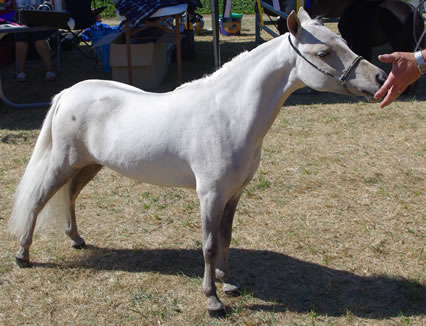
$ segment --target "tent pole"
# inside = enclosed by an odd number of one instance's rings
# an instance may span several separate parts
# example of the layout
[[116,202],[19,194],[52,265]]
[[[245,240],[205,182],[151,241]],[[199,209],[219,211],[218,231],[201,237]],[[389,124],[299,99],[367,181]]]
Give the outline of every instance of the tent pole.
[[214,56],[215,66],[217,70],[221,67],[220,48],[219,43],[219,9],[218,0],[210,0],[211,11],[212,25],[213,36]]

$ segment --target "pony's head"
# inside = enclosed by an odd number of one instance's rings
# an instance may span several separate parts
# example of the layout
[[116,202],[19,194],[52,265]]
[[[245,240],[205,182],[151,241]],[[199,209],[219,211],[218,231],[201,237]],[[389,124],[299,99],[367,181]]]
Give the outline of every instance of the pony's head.
[[287,23],[290,34],[286,34],[293,51],[297,54],[296,69],[298,78],[306,85],[318,91],[325,91],[343,94],[348,94],[356,96],[363,96],[368,100],[372,100],[375,93],[381,86],[384,82],[386,78],[386,73],[382,70],[368,62],[351,51],[344,40],[322,25],[321,21],[316,19],[312,19],[304,9],[300,8],[298,14],[292,11],[288,17]]

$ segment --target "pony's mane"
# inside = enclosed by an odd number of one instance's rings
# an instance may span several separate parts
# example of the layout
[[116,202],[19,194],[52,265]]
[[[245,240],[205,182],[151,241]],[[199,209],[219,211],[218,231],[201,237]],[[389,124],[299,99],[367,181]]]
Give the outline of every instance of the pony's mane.
[[229,61],[225,63],[222,67],[210,75],[213,75],[219,77],[228,72],[228,70],[232,68],[233,65],[237,64],[242,61],[249,55],[249,51],[245,50],[233,58]]
[[313,18],[313,20],[323,26],[324,25],[324,21],[323,20],[325,16],[326,15],[318,15],[320,16],[315,16],[317,17]]
[[225,63],[222,67],[210,74],[205,74],[202,78],[185,83],[175,89],[180,89],[197,83],[201,83],[211,79],[214,78],[214,79],[219,78],[228,73],[231,68],[236,64],[237,64],[243,60],[248,56],[250,52],[246,50],[246,51],[242,52],[233,58],[229,61]]
[[[249,55],[250,51],[246,50],[233,58],[229,61],[225,63],[222,67],[210,74],[205,74],[202,78],[185,83],[175,89],[180,89],[188,86],[209,81],[212,79],[220,78],[224,75],[228,73],[231,68],[236,64],[237,64],[243,60]],[[323,15],[320,15],[310,20],[310,24],[319,25],[324,26]]]

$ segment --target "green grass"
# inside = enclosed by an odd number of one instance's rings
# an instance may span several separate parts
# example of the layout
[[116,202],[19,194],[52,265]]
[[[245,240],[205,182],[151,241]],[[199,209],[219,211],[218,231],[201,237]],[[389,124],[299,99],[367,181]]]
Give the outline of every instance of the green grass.
[[[237,13],[253,14],[254,12],[254,6],[255,2],[253,1],[241,0],[237,1],[233,0],[231,6],[232,12]],[[202,8],[198,9],[196,13],[205,14],[210,13],[210,0],[200,0],[202,4]],[[219,11],[220,13],[223,9],[224,2],[223,0],[219,0]]]
[[115,8],[114,4],[112,0],[105,0],[107,1],[102,1],[99,5],[99,2],[96,3],[97,7],[101,7],[106,6],[106,9],[101,13],[102,18],[111,18],[116,16],[115,13]]

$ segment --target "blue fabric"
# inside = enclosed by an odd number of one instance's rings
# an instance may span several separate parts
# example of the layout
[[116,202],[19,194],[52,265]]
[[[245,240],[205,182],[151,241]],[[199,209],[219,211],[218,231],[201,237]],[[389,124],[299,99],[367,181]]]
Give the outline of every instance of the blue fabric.
[[119,33],[120,31],[119,26],[112,27],[106,24],[98,22],[97,22],[89,28],[85,29],[82,34],[82,37],[84,41],[90,41],[94,42],[94,43],[98,41],[104,36],[113,33]]
[[[110,27],[109,25],[98,22],[91,27],[84,30],[82,34],[83,41],[92,41],[94,44],[106,35],[113,33],[119,33],[120,31],[118,26],[114,27]],[[107,44],[96,48],[97,54],[99,59],[102,63],[102,67],[103,71],[108,72],[112,71],[109,61],[110,55],[110,44]]]
[[15,14],[14,10],[13,12],[5,13],[1,15],[0,16],[1,19],[5,19],[3,20],[8,23],[11,22],[15,22],[14,16]]
[[202,7],[200,0],[119,0],[115,5],[120,15],[126,17],[132,27],[138,26],[140,22],[152,15],[155,11],[161,8],[187,3],[189,12],[194,12],[197,7]]

